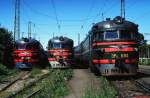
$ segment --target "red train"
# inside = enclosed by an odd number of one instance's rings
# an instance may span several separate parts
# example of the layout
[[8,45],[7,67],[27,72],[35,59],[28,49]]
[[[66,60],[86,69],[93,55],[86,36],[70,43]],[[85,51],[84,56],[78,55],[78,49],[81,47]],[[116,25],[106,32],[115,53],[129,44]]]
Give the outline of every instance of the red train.
[[48,45],[48,59],[50,64],[52,68],[67,68],[71,66],[72,65],[73,53],[73,40],[66,37],[65,37],[59,36],[61,37],[55,37],[49,40]]
[[87,36],[84,41],[81,42],[81,44],[74,48],[75,56],[75,58],[79,61],[80,61],[84,62],[84,66],[88,64],[92,72],[93,71],[95,73],[99,72],[103,75],[109,76],[118,75],[134,75],[137,73],[139,56],[139,47],[141,43],[142,40],[144,40],[143,36],[138,31],[138,25],[126,20],[119,16],[117,17],[116,17],[112,20],[108,18],[106,21],[103,21],[95,24],[89,32]]
[[14,53],[13,52],[14,56],[14,61],[16,68],[23,69],[29,69],[33,67],[34,66],[43,67],[47,66],[46,61],[47,63],[47,56],[42,46],[39,41],[36,40],[31,38],[23,38],[21,39],[20,39],[15,42]]

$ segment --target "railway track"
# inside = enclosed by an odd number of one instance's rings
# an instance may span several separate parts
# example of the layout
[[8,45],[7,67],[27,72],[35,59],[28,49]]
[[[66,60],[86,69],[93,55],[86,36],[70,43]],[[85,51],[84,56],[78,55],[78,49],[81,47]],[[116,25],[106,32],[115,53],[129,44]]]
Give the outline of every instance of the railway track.
[[39,89],[35,91],[30,94],[26,97],[24,98],[31,98],[42,91],[42,89]]
[[145,75],[150,75],[150,69],[142,68],[141,68],[137,71],[140,73],[147,74]]
[[111,84],[114,85],[118,92],[118,98],[150,98],[150,84],[145,83],[142,79],[143,73],[144,73],[143,70],[141,74],[140,72],[137,76],[138,77],[130,77],[126,79],[127,78],[123,78],[119,79],[120,78],[113,80],[109,79],[108,82],[109,80]]
[[6,90],[12,86],[14,84],[20,80],[24,80],[25,79],[29,76],[30,72],[31,71],[23,71],[16,77],[12,77],[12,79],[8,80],[2,82],[0,86],[0,93],[4,91],[5,90]]
[[118,98],[135,98],[141,95],[141,97],[139,98],[144,98],[143,96],[148,96],[146,97],[145,98],[146,98],[150,98],[150,93],[146,92],[145,89],[141,88],[137,86],[137,82],[136,82],[133,80],[126,80],[124,81],[114,81],[113,83],[115,86],[117,90],[119,95],[118,94]]
[[[19,76],[9,83],[8,83],[1,89],[0,96],[4,96],[1,98],[13,98],[20,93],[25,89],[31,86],[35,83],[44,78],[48,75],[49,71],[45,72],[42,72],[41,74],[34,78],[29,78],[29,77],[31,73],[30,71],[24,71],[22,72],[21,72]],[[30,98],[40,92],[42,89],[39,89],[39,90],[32,92],[26,97],[29,98]],[[8,96],[7,94],[8,92]]]
[[142,87],[140,88],[144,89],[144,91],[149,93],[150,95],[150,84],[148,84],[140,80],[135,80],[137,86]]

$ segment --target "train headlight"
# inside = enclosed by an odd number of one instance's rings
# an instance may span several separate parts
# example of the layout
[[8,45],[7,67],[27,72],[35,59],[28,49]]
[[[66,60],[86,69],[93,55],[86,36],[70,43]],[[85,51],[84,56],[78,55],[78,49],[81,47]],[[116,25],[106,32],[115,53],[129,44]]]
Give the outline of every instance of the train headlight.
[[109,24],[105,24],[105,26],[104,24],[105,28],[110,28],[112,26]]
[[31,57],[26,57],[27,60],[31,59]]
[[102,51],[100,52],[105,52],[105,49],[103,48],[99,49]]

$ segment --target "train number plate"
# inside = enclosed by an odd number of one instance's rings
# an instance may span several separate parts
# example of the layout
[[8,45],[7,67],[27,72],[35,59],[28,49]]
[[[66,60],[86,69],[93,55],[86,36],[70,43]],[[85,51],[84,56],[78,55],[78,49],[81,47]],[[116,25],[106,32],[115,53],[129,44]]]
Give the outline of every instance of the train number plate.
[[129,54],[125,53],[117,53],[119,54],[114,53],[116,54],[111,54],[111,57],[114,58],[128,58],[129,56]]

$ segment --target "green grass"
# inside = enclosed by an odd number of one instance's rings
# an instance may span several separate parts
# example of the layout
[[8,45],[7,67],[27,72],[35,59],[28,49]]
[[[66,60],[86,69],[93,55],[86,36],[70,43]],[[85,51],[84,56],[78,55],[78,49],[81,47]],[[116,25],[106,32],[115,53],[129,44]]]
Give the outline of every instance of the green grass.
[[116,98],[117,92],[114,87],[110,85],[108,81],[103,77],[100,78],[101,84],[100,82],[99,87],[96,87],[96,88],[92,86],[92,84],[87,87],[85,93],[82,98]]
[[30,78],[32,78],[37,77],[35,76],[41,73],[41,69],[37,68],[33,68],[31,72]]
[[16,69],[9,69],[5,66],[1,64],[0,65],[0,82],[5,80],[11,76],[14,76],[18,74],[20,72]]
[[35,96],[31,98],[62,98],[67,95],[69,94],[69,89],[67,88],[67,84],[66,80],[70,79],[72,77],[73,71],[72,69],[58,70],[60,69],[50,69],[50,71],[52,71],[47,78],[44,79],[40,81],[31,87],[27,89],[26,89],[21,93],[14,98],[23,98],[30,94],[30,93],[35,91],[39,89],[41,89],[41,91]]

